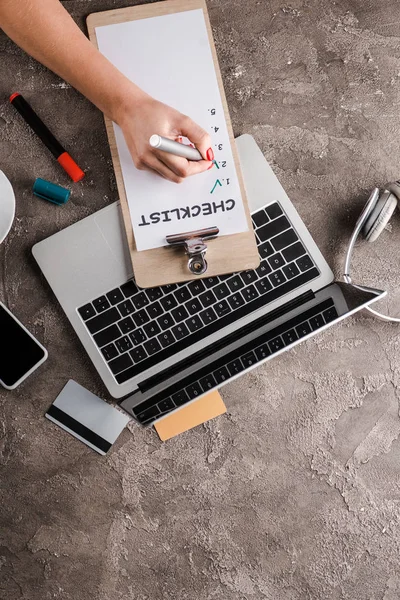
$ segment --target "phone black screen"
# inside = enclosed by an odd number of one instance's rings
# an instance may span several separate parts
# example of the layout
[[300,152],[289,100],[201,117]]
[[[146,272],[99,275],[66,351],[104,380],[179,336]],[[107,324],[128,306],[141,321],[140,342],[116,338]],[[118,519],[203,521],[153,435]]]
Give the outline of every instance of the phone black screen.
[[36,342],[14,319],[0,304],[0,380],[7,386],[12,386],[18,381],[43,358],[45,354],[43,350]]

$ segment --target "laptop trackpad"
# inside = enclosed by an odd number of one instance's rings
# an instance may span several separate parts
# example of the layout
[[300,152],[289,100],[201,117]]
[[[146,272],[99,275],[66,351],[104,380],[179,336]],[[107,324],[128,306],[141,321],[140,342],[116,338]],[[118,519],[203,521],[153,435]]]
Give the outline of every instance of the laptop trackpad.
[[95,223],[101,234],[104,241],[108,247],[118,264],[124,264],[127,270],[128,277],[133,276],[133,273],[128,245],[121,209],[119,204],[114,204],[96,214],[95,219]]

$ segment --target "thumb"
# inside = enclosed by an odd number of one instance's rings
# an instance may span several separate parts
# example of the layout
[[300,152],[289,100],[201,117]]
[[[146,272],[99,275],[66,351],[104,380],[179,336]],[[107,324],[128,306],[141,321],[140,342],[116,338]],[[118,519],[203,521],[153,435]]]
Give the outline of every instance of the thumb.
[[196,147],[198,149],[204,160],[211,161],[214,159],[214,154],[212,148],[211,136],[202,128],[190,118],[186,116],[183,116],[179,126],[181,134],[188,138]]

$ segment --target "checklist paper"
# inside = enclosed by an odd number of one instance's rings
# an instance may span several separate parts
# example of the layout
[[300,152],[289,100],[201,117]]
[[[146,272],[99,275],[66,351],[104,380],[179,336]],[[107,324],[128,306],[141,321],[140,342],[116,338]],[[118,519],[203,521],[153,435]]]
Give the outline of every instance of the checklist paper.
[[[214,167],[204,173],[187,178],[180,184],[169,182],[153,172],[136,170],[121,129],[113,124],[125,188],[137,250],[146,250],[166,245],[165,236],[217,225],[221,235],[240,233],[248,230],[245,210],[233,157],[204,16],[201,8],[167,15],[99,27],[95,29],[99,50],[121,71],[132,81],[153,97],[187,115],[207,131],[211,136],[215,160]],[[165,134],[153,130],[152,134]]]

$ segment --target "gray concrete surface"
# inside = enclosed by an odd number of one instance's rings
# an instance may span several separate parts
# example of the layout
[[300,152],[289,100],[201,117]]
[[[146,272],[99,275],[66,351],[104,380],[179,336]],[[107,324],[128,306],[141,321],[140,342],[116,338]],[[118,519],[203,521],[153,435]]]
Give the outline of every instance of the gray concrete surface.
[[[153,431],[129,426],[107,458],[101,458],[42,417],[47,408],[70,377],[106,398],[105,390],[29,254],[32,244],[118,198],[101,114],[80,95],[27,56],[0,33],[0,166],[12,181],[17,195],[17,218],[8,239],[0,248],[0,295],[47,346],[51,358],[41,370],[16,392],[0,392],[1,422],[1,471],[0,598],[5,600],[61,598],[65,600],[392,600],[400,598],[400,510],[399,329],[360,314],[222,389],[229,413],[163,445]],[[235,132],[254,135],[331,265],[339,275],[347,237],[371,187],[399,177],[400,37],[399,6],[397,0],[289,0],[210,0],[208,4]],[[73,194],[66,208],[54,207],[33,197],[30,190],[37,175],[68,186],[70,182],[10,108],[6,97],[16,89],[26,94],[89,173],[84,183],[73,186]],[[399,221],[397,217],[376,245],[360,245],[355,265],[363,282],[388,287],[393,312],[399,304]],[[73,0],[64,2],[82,28],[87,13],[133,3],[115,0]]]

